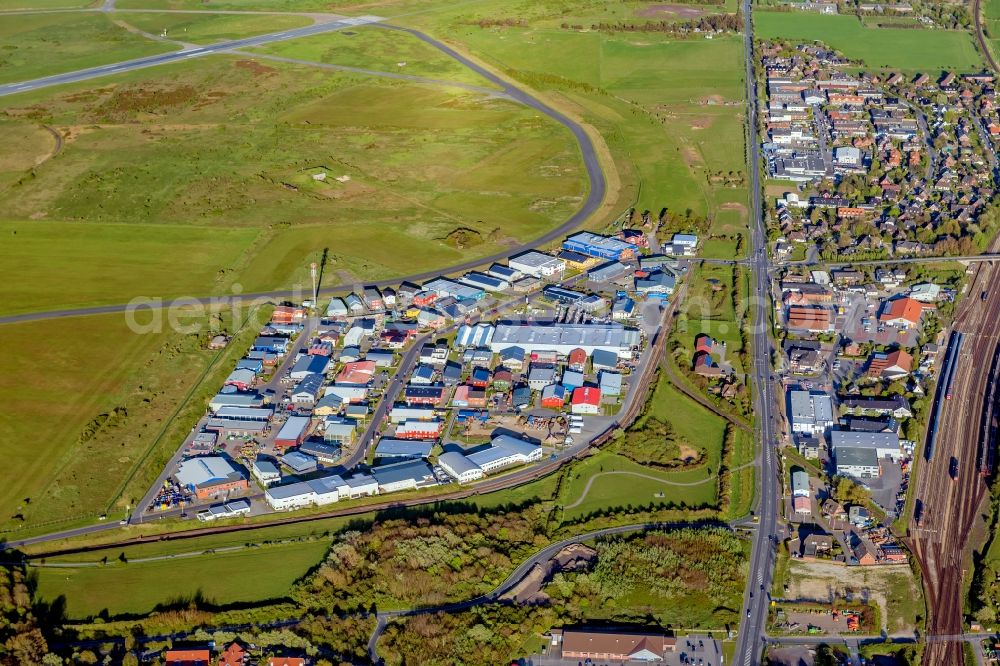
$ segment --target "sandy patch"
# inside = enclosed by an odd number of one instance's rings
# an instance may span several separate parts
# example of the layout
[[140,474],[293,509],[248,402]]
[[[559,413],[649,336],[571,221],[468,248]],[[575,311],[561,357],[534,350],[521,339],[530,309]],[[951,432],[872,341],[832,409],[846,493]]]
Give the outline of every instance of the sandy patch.
[[636,17],[647,18],[673,18],[688,19],[697,18],[707,13],[705,10],[699,8],[686,5],[674,4],[657,4],[639,9],[635,13]]
[[720,207],[721,210],[735,210],[739,211],[743,214],[747,213],[747,209],[746,205],[738,202],[725,202]]
[[881,609],[882,630],[890,633],[912,630],[912,626],[900,614],[900,609],[889,607],[888,601],[894,589],[908,592],[911,598],[920,598],[913,576],[908,567],[852,567],[826,562],[806,562],[792,560],[787,591],[783,597],[787,600],[829,602],[836,598],[850,597],[858,600],[875,602]]

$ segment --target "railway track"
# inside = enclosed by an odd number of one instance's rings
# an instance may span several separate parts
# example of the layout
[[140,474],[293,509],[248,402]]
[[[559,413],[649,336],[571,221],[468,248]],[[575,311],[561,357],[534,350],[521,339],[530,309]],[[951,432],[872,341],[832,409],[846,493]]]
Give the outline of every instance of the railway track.
[[[960,307],[955,326],[965,337],[961,352],[956,355],[951,387],[952,398],[941,407],[934,448],[926,463],[915,490],[922,503],[920,524],[912,520],[908,542],[921,567],[928,611],[927,632],[929,637],[961,635],[963,622],[963,589],[968,541],[987,491],[986,481],[978,471],[984,418],[991,418],[992,406],[986,397],[997,371],[989,361],[994,357],[1000,337],[1000,290],[991,287],[1000,276],[1000,269],[992,264],[982,264],[970,284],[969,294]],[[924,657],[924,664],[962,665],[964,656],[961,641],[936,640],[928,644]],[[984,301],[976,296],[983,292],[987,293]]]

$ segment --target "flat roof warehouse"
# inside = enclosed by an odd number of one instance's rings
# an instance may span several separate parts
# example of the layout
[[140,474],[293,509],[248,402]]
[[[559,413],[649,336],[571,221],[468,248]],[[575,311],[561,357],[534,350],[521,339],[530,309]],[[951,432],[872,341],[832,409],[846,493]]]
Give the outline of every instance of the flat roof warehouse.
[[489,346],[495,353],[514,346],[521,347],[528,353],[543,350],[553,351],[565,354],[576,348],[582,348],[590,355],[595,350],[604,350],[614,352],[621,357],[631,356],[631,348],[640,344],[639,330],[626,328],[617,324],[582,325],[498,324]]

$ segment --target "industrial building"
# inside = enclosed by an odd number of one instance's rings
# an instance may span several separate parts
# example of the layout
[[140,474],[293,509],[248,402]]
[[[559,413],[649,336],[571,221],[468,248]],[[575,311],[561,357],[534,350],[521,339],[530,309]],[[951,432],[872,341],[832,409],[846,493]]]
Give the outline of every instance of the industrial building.
[[793,432],[810,435],[821,435],[835,423],[833,400],[828,394],[801,390],[791,390],[789,394],[789,414]]
[[575,252],[591,257],[607,260],[627,261],[635,259],[638,248],[634,245],[609,236],[602,236],[591,232],[583,231],[568,237],[563,243],[563,248]]
[[509,268],[537,278],[542,277],[547,277],[565,272],[566,268],[565,261],[544,253],[534,250],[530,250],[511,258],[508,262]]
[[194,493],[199,500],[203,500],[229,493],[233,491],[246,490],[249,486],[247,479],[226,459],[220,456],[206,456],[192,458],[181,462],[175,475],[178,484]]
[[489,346],[495,354],[511,347],[520,347],[528,354],[540,351],[553,351],[565,357],[572,349],[581,348],[592,356],[596,350],[612,352],[619,358],[632,358],[632,349],[640,344],[640,335],[638,330],[625,327],[618,323],[600,324],[522,323],[524,324],[498,324]]

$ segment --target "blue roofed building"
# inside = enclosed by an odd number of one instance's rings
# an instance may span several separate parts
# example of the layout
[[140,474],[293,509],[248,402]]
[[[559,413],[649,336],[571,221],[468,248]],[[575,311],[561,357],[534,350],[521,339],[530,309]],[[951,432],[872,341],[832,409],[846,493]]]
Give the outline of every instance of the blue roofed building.
[[583,231],[568,237],[563,243],[564,249],[600,259],[611,260],[631,260],[636,258],[638,248],[634,245],[612,237],[595,234],[591,232]]

